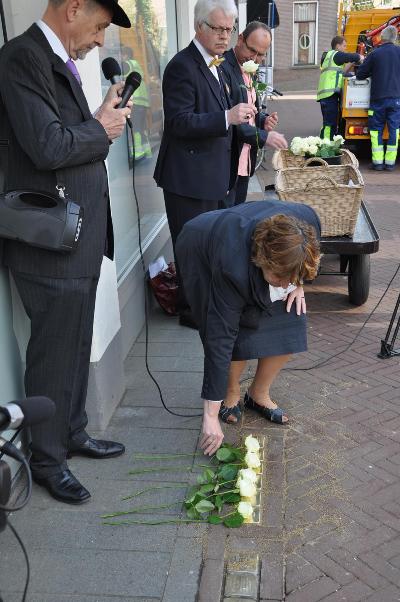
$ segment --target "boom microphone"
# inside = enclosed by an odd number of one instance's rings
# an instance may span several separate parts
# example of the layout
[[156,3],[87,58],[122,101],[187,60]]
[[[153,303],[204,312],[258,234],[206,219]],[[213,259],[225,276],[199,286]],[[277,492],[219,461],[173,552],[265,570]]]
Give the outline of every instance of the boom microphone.
[[104,77],[112,83],[110,84],[115,84],[119,82],[119,78],[121,75],[121,69],[118,63],[115,58],[111,57],[106,57],[102,62],[102,69]]
[[11,402],[0,408],[0,430],[4,430],[8,428],[17,429],[21,426],[31,426],[48,420],[54,416],[56,408],[54,402],[50,399],[46,397],[30,397],[22,400]]
[[132,95],[137,89],[140,86],[142,78],[138,72],[132,72],[127,76],[124,88],[122,92],[121,98],[121,102],[118,104],[117,108],[124,108]]

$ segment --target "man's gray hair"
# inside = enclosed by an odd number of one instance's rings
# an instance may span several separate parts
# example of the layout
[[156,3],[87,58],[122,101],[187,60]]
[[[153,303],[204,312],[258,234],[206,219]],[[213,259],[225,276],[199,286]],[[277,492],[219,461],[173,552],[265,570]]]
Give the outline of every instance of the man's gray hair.
[[237,8],[234,0],[197,0],[194,10],[194,25],[195,29],[203,23],[208,20],[210,13],[218,9],[222,10],[227,16],[232,17],[236,20],[238,13]]
[[398,34],[396,26],[390,25],[384,29],[381,34],[381,40],[384,42],[388,42],[395,43],[397,39]]

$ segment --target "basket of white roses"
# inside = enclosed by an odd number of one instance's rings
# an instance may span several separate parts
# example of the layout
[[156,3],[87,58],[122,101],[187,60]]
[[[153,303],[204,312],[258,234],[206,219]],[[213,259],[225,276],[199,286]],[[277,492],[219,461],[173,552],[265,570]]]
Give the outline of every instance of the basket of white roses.
[[[325,139],[313,136],[303,138],[299,137],[292,138],[289,150],[280,150],[275,152],[272,159],[272,164],[275,170],[284,169],[294,167],[301,167],[307,162],[307,166],[310,167],[320,164],[325,164],[322,161],[329,165],[352,165],[358,169],[359,163],[354,154],[347,150],[342,148],[344,141],[343,136],[335,136],[333,140]],[[314,162],[309,159],[318,158],[319,160]]]

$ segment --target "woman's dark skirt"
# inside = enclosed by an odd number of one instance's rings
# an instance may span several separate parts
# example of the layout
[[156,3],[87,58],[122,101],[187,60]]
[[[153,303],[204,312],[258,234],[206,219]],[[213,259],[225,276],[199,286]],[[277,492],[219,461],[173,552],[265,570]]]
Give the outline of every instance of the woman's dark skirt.
[[257,329],[241,327],[234,348],[232,356],[232,360],[237,361],[242,360],[257,359],[265,357],[298,353],[307,350],[306,315],[302,314],[299,317],[296,313],[295,303],[293,303],[290,314],[286,309],[287,301],[277,301],[272,304],[271,311],[272,315],[268,315],[265,311],[262,315]]

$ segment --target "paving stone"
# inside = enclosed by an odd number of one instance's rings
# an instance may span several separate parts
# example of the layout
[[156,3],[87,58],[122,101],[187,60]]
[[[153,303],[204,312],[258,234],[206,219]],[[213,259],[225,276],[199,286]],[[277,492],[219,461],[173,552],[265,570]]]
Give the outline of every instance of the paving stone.
[[210,559],[205,561],[203,566],[198,593],[198,602],[210,602],[210,600],[220,600],[222,595],[224,576],[224,561],[222,556],[218,559]]
[[168,572],[168,576],[163,596],[163,602],[176,602],[180,600],[187,602],[195,602],[197,595],[200,572],[202,560],[201,546],[197,542],[180,538],[176,540],[171,562]]
[[242,572],[254,574],[256,576],[258,576],[260,563],[258,554],[231,553],[228,557],[226,561],[226,569],[227,573],[238,573]]

